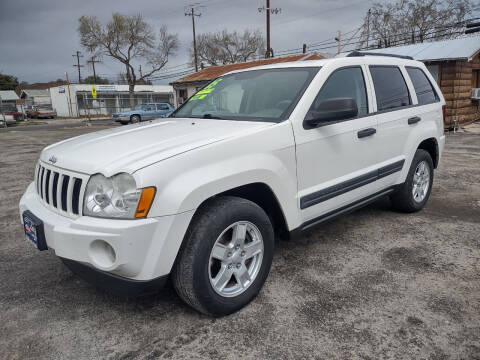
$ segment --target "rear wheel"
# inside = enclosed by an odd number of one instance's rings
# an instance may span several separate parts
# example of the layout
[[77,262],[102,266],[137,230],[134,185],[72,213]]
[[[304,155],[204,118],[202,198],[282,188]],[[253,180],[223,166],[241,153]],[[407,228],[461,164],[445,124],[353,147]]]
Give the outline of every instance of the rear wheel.
[[185,238],[185,243],[177,261],[172,275],[174,287],[181,298],[197,310],[203,313],[216,316],[226,315],[234,312],[245,306],[257,295],[264,283],[269,272],[273,256],[274,241],[273,228],[267,215],[259,206],[252,202],[241,198],[233,197],[222,197],[212,201],[199,210],[193,219]]
[[405,182],[396,193],[391,196],[392,205],[397,210],[404,212],[415,212],[421,210],[427,202],[430,195],[434,176],[433,168],[434,168],[432,159],[430,155],[426,150],[418,149],[415,154],[408,174]]
[[132,115],[130,118],[130,122],[133,123],[139,123],[141,121],[141,117],[138,115]]

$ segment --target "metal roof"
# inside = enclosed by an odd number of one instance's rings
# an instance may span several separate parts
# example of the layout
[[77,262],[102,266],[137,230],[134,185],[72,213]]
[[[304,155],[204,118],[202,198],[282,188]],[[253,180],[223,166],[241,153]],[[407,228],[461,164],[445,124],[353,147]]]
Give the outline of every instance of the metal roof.
[[3,90],[5,91],[0,91],[0,96],[3,102],[4,101],[19,100],[19,98],[15,91],[11,90]]
[[426,61],[437,61],[463,59],[469,60],[480,51],[480,36],[470,36],[461,38],[446,40],[413,44],[404,46],[384,48],[372,50],[368,50],[368,52],[381,53],[400,55],[413,57],[415,60]]
[[176,84],[200,81],[210,81],[224,74],[232,71],[244,69],[258,66],[288,62],[296,61],[315,60],[323,59],[325,57],[315,54],[317,53],[311,53],[307,54],[302,54],[283,57],[264,59],[253,61],[239,63],[208,67],[192,74],[186,76],[178,80],[173,81],[171,84]]
[[49,97],[50,95],[49,90],[47,89],[23,89],[22,92],[22,97],[24,93],[27,97]]

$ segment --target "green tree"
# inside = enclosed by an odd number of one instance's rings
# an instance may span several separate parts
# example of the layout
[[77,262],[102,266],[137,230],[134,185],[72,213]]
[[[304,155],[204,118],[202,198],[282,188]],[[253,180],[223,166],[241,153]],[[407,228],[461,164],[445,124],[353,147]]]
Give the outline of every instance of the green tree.
[[18,78],[12,75],[0,74],[0,90],[15,90],[19,85]]
[[[110,84],[109,80],[105,78],[99,77],[101,76],[96,76],[96,80],[94,77],[95,76],[89,76],[82,80],[82,82],[85,84],[95,84],[93,83],[100,84]],[[139,82],[136,83],[139,84]]]

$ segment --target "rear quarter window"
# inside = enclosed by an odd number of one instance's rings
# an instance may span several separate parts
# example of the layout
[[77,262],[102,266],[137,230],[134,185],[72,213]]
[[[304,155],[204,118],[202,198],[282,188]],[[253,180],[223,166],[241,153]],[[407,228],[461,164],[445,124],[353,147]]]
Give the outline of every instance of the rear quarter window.
[[419,68],[407,67],[407,72],[413,84],[417,97],[419,106],[420,105],[430,104],[438,101],[439,99],[432,85],[424,72]]
[[383,111],[394,110],[402,107],[411,105],[411,101],[407,85],[399,67],[395,66],[369,66],[374,86],[377,103],[377,111]]

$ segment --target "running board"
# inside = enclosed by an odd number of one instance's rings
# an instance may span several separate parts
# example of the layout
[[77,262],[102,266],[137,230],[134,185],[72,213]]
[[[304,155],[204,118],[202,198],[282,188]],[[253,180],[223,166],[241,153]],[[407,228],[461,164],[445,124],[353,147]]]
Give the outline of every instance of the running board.
[[357,201],[353,203],[330,212],[308,221],[304,223],[298,228],[291,231],[291,236],[295,236],[300,233],[320,224],[331,220],[340,215],[344,215],[367,205],[395,191],[395,187],[391,187],[382,191]]

